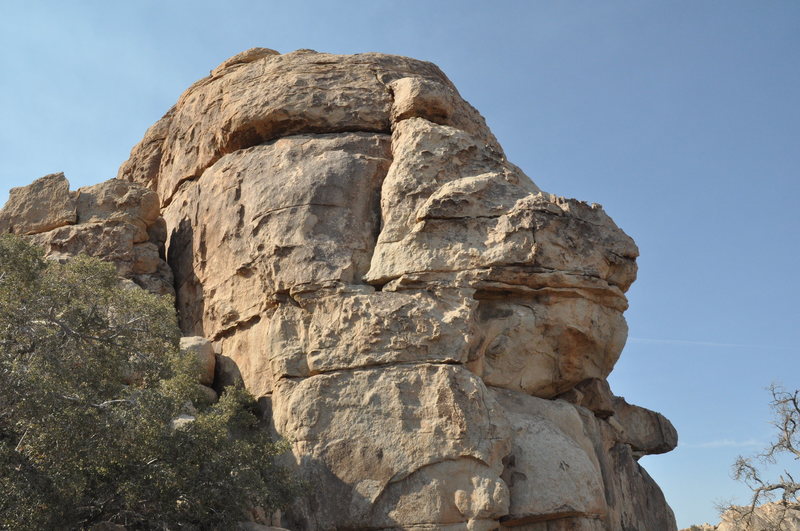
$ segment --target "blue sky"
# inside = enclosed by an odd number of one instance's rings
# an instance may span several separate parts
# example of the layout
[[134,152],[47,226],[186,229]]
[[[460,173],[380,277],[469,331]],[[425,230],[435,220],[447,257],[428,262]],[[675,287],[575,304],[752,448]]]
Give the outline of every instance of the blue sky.
[[800,388],[797,360],[800,335],[799,225],[800,111],[800,3],[793,1],[483,1],[204,2],[171,0],[118,2],[2,0],[0,16],[0,202],[9,190],[47,173],[64,171],[74,187],[111,179],[131,148],[189,85],[232,54],[257,45],[288,52],[301,47],[336,53],[379,51],[435,61],[485,117],[511,159],[546,191],[600,203],[641,249],[639,279],[629,293],[630,341],[610,381],[617,394],[668,415],[680,432],[681,446],[671,454],[644,458],[642,462],[661,484],[682,526],[716,518],[714,501],[740,497],[745,491],[728,476],[736,454],[754,452],[771,437],[766,387],[773,382]]

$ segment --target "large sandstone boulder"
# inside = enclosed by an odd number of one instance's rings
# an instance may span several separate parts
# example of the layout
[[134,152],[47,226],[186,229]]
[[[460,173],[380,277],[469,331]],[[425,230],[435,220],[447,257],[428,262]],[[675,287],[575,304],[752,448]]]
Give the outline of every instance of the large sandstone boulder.
[[76,223],[77,217],[76,194],[69,191],[69,184],[63,173],[56,173],[47,175],[38,179],[28,186],[12,188],[9,194],[9,199],[5,207],[0,212],[0,233],[11,233],[25,235],[43,232]]
[[[0,212],[0,228],[36,237],[52,254],[86,252],[112,260],[123,274],[144,285],[173,282],[183,334],[209,339],[184,339],[184,348],[197,350],[204,382],[217,390],[242,380],[271,416],[275,431],[292,442],[294,463],[311,487],[283,516],[281,524],[290,529],[418,529],[623,530],[674,531],[675,520],[661,492],[637,461],[641,455],[668,451],[677,445],[677,435],[665,417],[615,398],[605,380],[620,355],[627,337],[625,292],[635,279],[637,247],[598,206],[542,192],[521,170],[509,162],[483,119],[436,66],[422,61],[373,53],[342,57],[303,50],[283,55],[268,49],[252,49],[231,58],[189,88],[134,149],[115,180],[71,193],[58,175],[36,183],[36,190],[16,191],[17,202]],[[46,195],[46,210],[19,204],[26,196]]]
[[12,233],[24,236],[43,247],[48,258],[63,260],[82,253],[112,262],[120,275],[157,294],[174,294],[171,271],[164,260],[166,232],[164,221],[160,216],[158,195],[144,186],[122,180],[115,179],[69,192],[69,184],[63,173],[46,175],[27,186],[12,189],[9,200],[0,212],[0,233]]

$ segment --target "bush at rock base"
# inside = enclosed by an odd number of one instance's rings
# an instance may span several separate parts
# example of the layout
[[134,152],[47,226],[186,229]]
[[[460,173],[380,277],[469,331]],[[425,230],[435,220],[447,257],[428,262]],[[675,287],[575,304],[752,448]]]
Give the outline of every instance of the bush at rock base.
[[257,416],[253,399],[242,389],[228,388],[217,403],[209,403],[196,381],[196,369],[178,352],[179,331],[171,298],[152,295],[139,288],[122,288],[113,266],[82,256],[61,264],[45,260],[40,250],[13,236],[0,236],[0,529],[26,530],[87,528],[99,522],[113,522],[135,529],[192,529],[227,528],[256,506],[268,512],[284,507],[299,489],[287,471],[274,463],[274,457],[285,450],[285,445],[273,443]]

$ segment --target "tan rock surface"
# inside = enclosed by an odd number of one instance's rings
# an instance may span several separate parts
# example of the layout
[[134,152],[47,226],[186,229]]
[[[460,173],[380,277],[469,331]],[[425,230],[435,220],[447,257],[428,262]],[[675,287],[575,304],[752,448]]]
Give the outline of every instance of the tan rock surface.
[[[404,77],[420,78],[444,86],[457,94],[451,83],[434,64],[402,57],[368,53],[349,56],[339,56],[300,50],[283,55],[260,51],[245,52],[225,62],[208,77],[197,82],[183,94],[174,109],[164,117],[165,122],[151,129],[120,170],[119,177],[153,184],[166,204],[171,201],[172,195],[183,181],[197,177],[224,154],[294,134],[356,131],[389,132],[392,94],[388,84]],[[479,115],[473,110],[473,118],[488,137],[489,132]],[[459,98],[459,110],[467,105]],[[151,171],[159,163],[158,173]]]
[[[215,389],[241,378],[272,412],[275,430],[292,441],[298,472],[315,486],[284,515],[283,526],[293,529],[492,529],[675,530],[674,517],[656,485],[635,460],[639,455],[669,450],[676,442],[674,428],[660,415],[616,400],[605,382],[626,342],[625,292],[636,276],[637,247],[598,206],[541,192],[521,170],[508,161],[483,120],[433,64],[382,54],[339,56],[304,50],[283,55],[267,49],[253,49],[231,58],[191,87],[134,149],[118,175],[157,190],[166,224],[168,260],[175,274],[178,310],[184,334],[208,336],[216,350]],[[141,252],[142,268],[152,255]]]
[[133,186],[127,181],[113,179],[97,185],[80,188],[77,194],[77,224],[118,221],[135,226],[137,231],[134,237],[134,243],[141,243],[149,240],[148,229],[155,224],[160,215],[158,196],[151,191],[140,186]]
[[[564,514],[574,519],[593,520],[604,517],[607,512],[602,473],[593,443],[585,434],[582,417],[574,407],[564,402],[538,399],[525,394],[496,388],[493,393],[502,410],[502,416],[508,419],[512,427],[512,450],[505,458],[503,477],[511,492],[511,501],[507,521],[521,521],[543,515]],[[551,487],[542,490],[543,484]]]
[[212,344],[205,338],[197,336],[189,336],[180,338],[180,350],[182,354],[191,356],[196,362],[198,383],[209,386],[213,385],[216,363],[216,359]]
[[337,135],[301,135],[289,137],[229,154],[212,165],[197,181],[185,184],[164,212],[169,228],[169,261],[175,273],[181,322],[185,330],[216,339],[274,306],[276,294],[330,281],[357,282],[366,270],[380,223],[372,204],[378,197],[382,177],[389,163],[389,144],[387,135],[364,133],[346,133]]
[[623,433],[620,438],[621,441],[631,446],[633,451],[643,454],[658,454],[668,452],[677,447],[678,441],[678,436],[677,432],[668,419],[659,413],[637,406],[628,404],[623,397],[613,397],[614,418],[623,427]]
[[276,392],[275,424],[279,432],[294,442],[295,452],[305,464],[307,478],[326,487],[311,495],[308,503],[297,517],[302,526],[311,528],[362,527],[368,522],[381,527],[421,524],[435,525],[498,518],[507,511],[508,492],[500,477],[502,456],[507,452],[507,435],[503,426],[486,422],[496,415],[496,405],[479,379],[459,365],[421,363],[349,371],[339,371],[300,380],[280,379]]
[[427,271],[453,271],[514,264],[564,272],[571,275],[595,277],[626,290],[635,277],[637,249],[632,240],[615,226],[599,206],[542,194],[529,178],[486,143],[486,139],[473,136],[461,130],[416,118],[396,123],[392,138],[393,163],[383,185],[381,200],[383,226],[367,278],[372,283],[382,283],[405,274]]
[[523,292],[487,290],[479,293],[478,318],[480,322],[480,342],[470,366],[490,385],[523,391],[532,395],[549,398],[569,389],[587,378],[605,378],[611,371],[625,343],[627,327],[621,312],[606,307],[584,298],[579,298],[570,293]]
[[[29,240],[43,247],[47,256],[54,259],[65,259],[82,253],[114,263],[120,276],[134,281],[138,285],[157,294],[173,294],[172,273],[164,260],[164,233],[157,194],[141,185],[115,179],[70,192],[68,182],[62,173],[44,176],[29,186],[14,189],[8,202],[0,212],[0,230],[28,235]],[[45,213],[47,208],[53,208],[53,215]]]
[[9,200],[0,213],[0,233],[11,233],[23,235],[35,234],[75,223],[77,218],[76,203],[76,194],[69,191],[69,184],[63,173],[56,173],[44,176],[38,179],[31,184],[23,187],[11,188],[9,195]]
[[370,286],[351,286],[325,289],[296,295],[297,305],[281,304],[271,319],[272,328],[269,333],[269,348],[272,373],[277,377],[303,377],[337,370],[379,366],[404,362],[463,363],[468,359],[471,339],[476,335],[472,327],[475,302],[467,290],[417,291],[408,290],[400,293],[375,292]]

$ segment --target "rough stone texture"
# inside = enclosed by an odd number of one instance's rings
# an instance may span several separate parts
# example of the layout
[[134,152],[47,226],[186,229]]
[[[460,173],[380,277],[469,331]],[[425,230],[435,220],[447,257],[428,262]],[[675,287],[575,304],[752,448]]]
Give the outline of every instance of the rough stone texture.
[[10,190],[8,202],[0,213],[0,233],[11,233],[23,235],[35,234],[75,223],[77,218],[76,201],[76,194],[69,191],[69,184],[63,173],[55,173],[41,177],[28,186],[14,188]]
[[369,286],[327,288],[295,296],[296,305],[280,305],[270,321],[272,327],[268,333],[271,370],[276,377],[304,377],[319,373],[408,362],[463,363],[468,359],[471,339],[475,334],[470,325],[476,303],[461,290],[437,291],[409,290],[398,293],[374,292]]
[[678,436],[677,432],[670,422],[663,415],[638,406],[628,404],[622,397],[613,397],[614,420],[621,425],[622,429],[621,441],[631,446],[633,451],[643,455],[667,453],[677,447],[678,441]]
[[497,519],[507,512],[508,489],[500,478],[502,457],[507,451],[508,440],[500,427],[486,422],[493,418],[502,419],[480,379],[460,365],[421,363],[334,372],[300,380],[280,379],[276,393],[281,399],[281,407],[275,408],[275,424],[279,432],[293,441],[304,462],[309,480],[329,485],[324,506],[309,505],[300,516],[302,521],[317,522],[316,526],[363,527],[365,522],[382,527],[456,523],[476,519]]
[[614,403],[614,397],[607,381],[602,379],[595,378],[591,378],[578,383],[575,387],[557,397],[577,405],[582,406],[590,410],[598,417],[605,419],[615,414]]
[[[275,297],[306,284],[319,284],[332,281],[357,282],[367,269],[379,223],[378,214],[372,206],[380,191],[381,178],[389,164],[389,140],[387,135],[367,133],[348,133],[335,135],[299,135],[277,140],[229,154],[207,169],[201,179],[184,185],[163,212],[169,228],[169,261],[175,273],[182,328],[214,339],[262,314],[275,304]],[[195,304],[199,296],[204,300],[202,305]]]
[[209,337],[216,351],[215,390],[241,379],[272,413],[276,432],[292,441],[298,472],[315,486],[283,516],[282,525],[292,529],[392,529],[675,530],[674,518],[658,487],[636,461],[640,455],[669,451],[678,441],[674,430],[664,417],[615,398],[605,381],[626,343],[625,294],[636,275],[637,247],[598,206],[545,193],[507,159],[479,113],[463,100],[443,73],[431,63],[380,54],[338,56],[303,50],[283,55],[268,49],[253,49],[233,57],[189,88],[132,152],[118,176],[157,190],[166,227],[168,261],[174,272],[180,322],[185,334]]
[[[517,392],[493,388],[492,392],[502,408],[502,415],[511,425],[512,450],[504,458],[503,478],[511,490],[511,502],[506,524],[546,515],[567,516],[572,519],[597,519],[606,514],[607,510],[601,466],[598,460],[592,440],[587,437],[583,419],[576,408],[564,402],[544,400]],[[554,486],[543,490],[542,485]]]
[[[166,234],[163,220],[160,216],[158,196],[152,191],[138,184],[115,179],[70,192],[68,182],[62,173],[44,176],[28,186],[13,189],[9,200],[0,212],[0,232],[10,232],[27,236],[33,242],[43,247],[47,256],[53,259],[64,260],[79,254],[94,256],[114,263],[121,277],[132,280],[138,285],[157,294],[174,294],[172,274],[164,259]],[[49,215],[45,209],[52,209],[53,213]]]
[[674,516],[658,487],[638,463],[630,446],[622,441],[622,434],[615,426],[584,408],[559,400],[545,400],[504,389],[491,389],[511,425],[512,450],[504,459],[503,477],[510,489],[511,499],[509,514],[501,520],[504,526],[525,529],[559,529],[662,530],[675,529]]
[[453,127],[438,125],[420,118],[412,118],[396,124],[392,139],[393,164],[383,184],[381,203],[383,226],[367,279],[374,283],[382,283],[406,274],[424,271],[455,271],[520,264],[543,271],[560,271],[569,275],[594,277],[625,290],[635,278],[637,249],[633,241],[618,229],[599,207],[540,193],[530,180],[481,139]]
[[183,94],[174,108],[151,129],[120,170],[119,177],[148,183],[158,190],[163,202],[167,203],[183,181],[195,178],[223,155],[274,139],[300,133],[323,133],[352,131],[389,132],[392,102],[391,82],[407,77],[424,80],[442,92],[451,91],[458,108],[451,109],[449,115],[460,117],[463,109],[469,109],[481,136],[496,142],[478,114],[459,98],[451,83],[435,65],[406,58],[372,53],[349,56],[337,56],[305,50],[283,55],[261,50],[236,55],[212,71],[212,75],[197,82]]
[[90,529],[92,531],[126,531],[126,527],[122,525],[111,522],[102,522],[93,525]]

